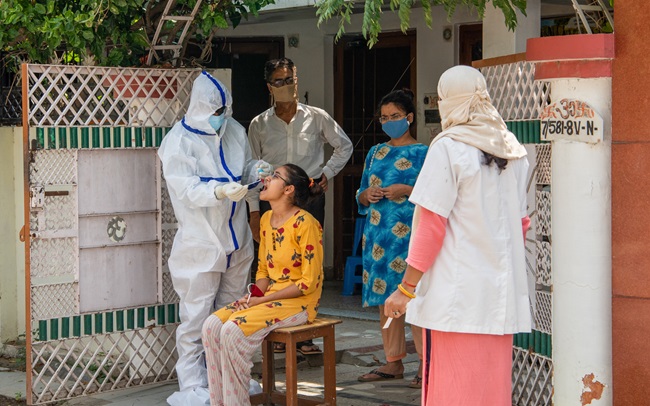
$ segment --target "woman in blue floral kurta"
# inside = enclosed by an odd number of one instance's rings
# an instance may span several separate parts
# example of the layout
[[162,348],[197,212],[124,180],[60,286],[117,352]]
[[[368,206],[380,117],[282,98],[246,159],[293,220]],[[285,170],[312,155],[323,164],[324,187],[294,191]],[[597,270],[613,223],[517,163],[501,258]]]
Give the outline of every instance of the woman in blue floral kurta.
[[[383,303],[397,288],[407,267],[406,263],[414,205],[407,200],[424,162],[429,147],[419,143],[410,135],[409,128],[414,119],[413,93],[406,90],[397,90],[386,95],[380,103],[380,122],[385,133],[391,137],[390,141],[373,146],[366,157],[360,188],[357,193],[359,213],[366,216],[362,241],[363,257],[363,307],[379,306],[381,327],[386,321],[383,310]],[[403,378],[403,368],[402,360],[406,354],[404,317],[393,319],[388,329],[381,329],[387,364],[359,377],[362,382]],[[414,339],[419,355],[421,352],[421,330],[412,326]],[[409,385],[416,388],[421,386],[421,373]]]

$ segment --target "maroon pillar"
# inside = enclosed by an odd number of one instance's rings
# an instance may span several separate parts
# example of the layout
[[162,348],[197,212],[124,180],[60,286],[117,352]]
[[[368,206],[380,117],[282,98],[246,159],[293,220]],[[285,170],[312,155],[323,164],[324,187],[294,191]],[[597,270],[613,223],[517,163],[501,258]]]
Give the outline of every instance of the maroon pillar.
[[636,0],[615,0],[615,45],[616,53],[613,67],[612,90],[612,130],[613,134],[612,153],[612,241],[613,313],[613,362],[614,404],[622,406],[650,404],[650,182],[650,122],[650,91],[650,47],[647,40],[650,29],[650,4]]

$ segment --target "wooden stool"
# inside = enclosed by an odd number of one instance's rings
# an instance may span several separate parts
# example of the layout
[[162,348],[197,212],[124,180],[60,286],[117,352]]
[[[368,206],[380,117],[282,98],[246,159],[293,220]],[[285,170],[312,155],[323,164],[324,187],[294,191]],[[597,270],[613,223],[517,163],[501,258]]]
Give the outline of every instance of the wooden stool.
[[[293,327],[279,328],[271,332],[265,339],[262,345],[263,364],[262,371],[263,393],[251,396],[251,405],[257,405],[261,404],[270,405],[277,403],[289,406],[336,405],[336,375],[335,330],[334,326],[342,320],[316,318],[312,323]],[[299,342],[319,337],[323,337],[324,346],[323,350],[324,372],[324,398],[318,398],[298,396],[297,391],[297,354],[296,347]],[[286,393],[277,391],[275,387],[274,353],[273,348],[274,342],[284,343],[286,350]]]

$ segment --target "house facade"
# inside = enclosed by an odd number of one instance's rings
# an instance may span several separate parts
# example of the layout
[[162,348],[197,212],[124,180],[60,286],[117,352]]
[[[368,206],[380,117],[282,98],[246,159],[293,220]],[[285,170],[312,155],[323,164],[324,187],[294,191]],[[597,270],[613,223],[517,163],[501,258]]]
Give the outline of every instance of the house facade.
[[[427,144],[439,129],[433,102],[440,73],[456,64],[484,58],[482,69],[513,64],[516,68],[544,63],[565,67],[543,77],[536,72],[533,81],[551,83],[551,91],[541,103],[551,104],[566,99],[588,102],[603,119],[605,127],[598,153],[592,147],[554,139],[538,149],[534,134],[537,117],[514,117],[506,120],[527,143],[527,147],[539,165],[543,150],[557,151],[552,172],[556,181],[581,175],[581,185],[597,179],[592,196],[577,195],[578,203],[569,199],[571,184],[537,182],[532,196],[549,196],[557,228],[536,232],[533,254],[538,254],[537,247],[557,247],[548,253],[550,268],[546,269],[561,286],[546,281],[532,280],[535,295],[551,301],[547,330],[518,338],[515,347],[521,357],[521,371],[531,362],[541,362],[544,366],[526,371],[540,372],[546,379],[554,379],[554,404],[646,405],[650,390],[645,383],[650,379],[648,340],[650,329],[650,267],[645,252],[648,245],[644,170],[648,164],[650,131],[643,123],[644,113],[650,110],[647,58],[643,41],[650,10],[624,0],[616,3],[616,32],[610,48],[583,55],[580,45],[567,46],[568,54],[549,52],[528,60],[528,40],[549,27],[542,22],[574,13],[568,1],[555,0],[546,2],[529,1],[528,18],[520,18],[518,30],[513,33],[502,28],[503,17],[489,5],[485,21],[460,8],[449,21],[441,7],[434,7],[432,28],[428,28],[417,8],[411,15],[411,30],[401,34],[396,14],[386,11],[382,18],[383,34],[375,48],[368,50],[360,33],[361,15],[355,13],[343,39],[335,43],[337,21],[317,26],[313,5],[306,2],[281,3],[263,12],[259,18],[224,32],[213,51],[215,68],[231,67],[235,109],[247,113],[238,118],[245,124],[255,110],[261,111],[270,102],[262,78],[263,62],[271,57],[288,56],[298,65],[300,101],[326,109],[342,124],[355,144],[355,154],[327,196],[328,202],[325,243],[330,277],[342,277],[340,266],[351,246],[355,210],[353,198],[365,153],[374,144],[382,141],[380,129],[373,120],[377,99],[395,87],[411,87],[417,97],[417,139]],[[6,129],[2,138],[3,162],[8,165],[0,180],[1,189],[15,191],[0,199],[0,207],[6,213],[15,213],[14,219],[2,217],[10,243],[2,246],[6,269],[15,268],[18,272],[3,272],[0,313],[0,331],[4,339],[24,331],[24,307],[9,303],[24,303],[24,273],[22,244],[15,240],[22,227],[21,143],[18,129]],[[582,204],[599,211],[578,224],[565,214]],[[575,351],[561,341],[567,335],[569,325],[580,326],[584,334],[582,342],[572,342]],[[542,362],[562,350],[565,363],[561,372]],[[586,261],[560,259],[559,241],[564,249],[581,252]],[[598,245],[578,244],[587,233],[598,233]],[[584,159],[595,165],[594,171],[585,173]],[[582,226],[582,236],[572,237],[573,228]],[[238,107],[238,103],[256,105],[248,109]],[[583,287],[597,294],[583,296]],[[536,404],[550,404],[549,397]],[[588,367],[596,359],[599,368]],[[595,283],[588,280],[591,270]],[[528,380],[521,385],[536,385]]]
[[[649,242],[644,210],[646,202],[644,172],[647,166],[649,130],[640,119],[650,108],[647,55],[643,42],[650,10],[630,1],[616,1],[616,28],[613,48],[595,55],[582,55],[580,47],[565,47],[574,56],[556,55],[557,60],[574,60],[565,67],[573,74],[558,72],[553,81],[573,78],[579,83],[595,83],[601,91],[588,96],[580,87],[557,93],[557,97],[596,98],[592,103],[604,111],[605,123],[612,128],[602,140],[612,159],[600,161],[606,187],[599,189],[603,211],[599,215],[604,227],[610,249],[591,253],[590,260],[603,264],[597,276],[604,282],[596,288],[602,292],[597,299],[599,312],[583,316],[592,319],[593,323],[606,326],[606,331],[586,341],[601,347],[597,352],[611,358],[611,376],[591,379],[588,371],[575,378],[572,404],[600,404],[635,405],[646,404],[650,391],[645,384],[650,376],[647,338],[649,331],[650,266],[645,252]],[[340,120],[345,118],[345,113],[336,113],[346,98],[336,94],[346,90],[336,86],[346,79],[339,67],[337,44],[359,41],[361,17],[354,15],[343,39],[337,43],[333,39],[337,27],[334,21],[316,28],[313,10],[294,9],[286,12],[270,11],[268,17],[253,21],[224,33],[224,40],[249,37],[275,36],[284,40],[284,55],[294,60],[299,68],[301,94],[309,92],[309,103],[324,108]],[[438,78],[445,69],[460,62],[467,37],[461,38],[469,26],[480,23],[477,17],[460,9],[449,21],[441,9],[434,9],[432,28],[428,28],[417,9],[412,13],[410,34],[415,36],[415,68],[409,82],[417,97],[417,138],[426,144],[437,131],[435,124],[427,123],[428,96],[435,93]],[[502,17],[489,6],[481,31],[483,59],[526,52],[526,39],[540,36],[534,33],[560,34],[568,28],[554,27],[551,19],[574,14],[570,1],[528,1],[528,18],[520,19],[519,32],[509,33],[503,30]],[[345,196],[346,181],[339,179],[340,189],[328,195],[329,213],[342,213],[328,217],[326,228],[347,231],[351,224],[332,224],[336,219],[353,217],[355,208],[335,208],[333,193]],[[382,15],[383,32],[399,33],[399,22],[394,13],[387,11]],[[333,247],[331,263],[335,268],[350,244],[337,246],[331,239],[325,243]],[[580,162],[569,162],[562,176],[570,177]],[[596,71],[583,70],[599,58]],[[570,152],[565,159],[577,159]],[[577,358],[574,362],[579,368],[582,361]],[[553,207],[554,211],[562,211],[562,207]],[[563,309],[553,308],[555,315]],[[556,404],[570,404],[556,400]]]

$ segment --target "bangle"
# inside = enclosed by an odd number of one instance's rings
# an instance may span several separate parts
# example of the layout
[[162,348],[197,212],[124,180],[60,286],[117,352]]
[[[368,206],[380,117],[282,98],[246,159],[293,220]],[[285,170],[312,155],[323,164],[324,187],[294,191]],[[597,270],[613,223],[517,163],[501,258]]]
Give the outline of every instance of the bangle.
[[402,284],[403,284],[409,287],[416,288],[416,285],[412,284],[408,282],[404,279],[402,280]]
[[405,295],[411,299],[412,299],[416,298],[415,294],[412,293],[405,289],[402,285],[403,284],[398,284],[398,289]]

